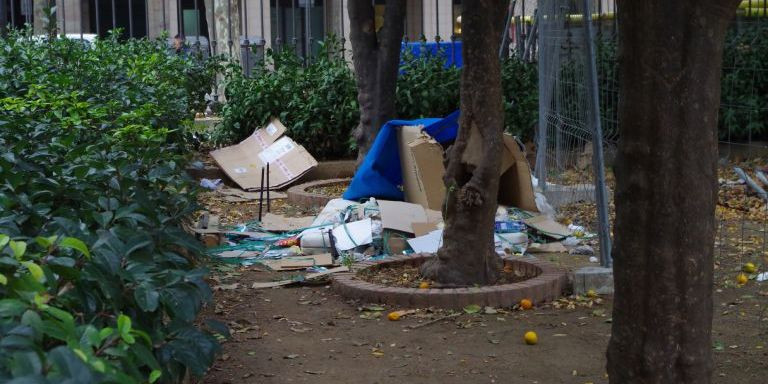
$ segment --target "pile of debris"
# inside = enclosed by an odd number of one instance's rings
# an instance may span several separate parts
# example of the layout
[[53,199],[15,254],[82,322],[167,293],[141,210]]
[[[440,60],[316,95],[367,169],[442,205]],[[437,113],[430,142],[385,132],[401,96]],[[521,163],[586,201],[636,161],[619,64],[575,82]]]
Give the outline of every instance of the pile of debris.
[[[336,266],[400,254],[437,252],[441,245],[444,225],[441,212],[445,195],[443,159],[446,141],[444,125],[436,135],[435,127],[445,122],[438,119],[427,119],[430,125],[412,125],[384,126],[371,151],[342,198],[331,200],[316,217],[290,218],[269,213],[269,196],[265,215],[261,203],[257,220],[234,226],[219,228],[214,217],[204,215],[193,230],[210,246],[209,253],[219,259],[244,265],[258,264],[275,271],[305,270],[321,274]],[[498,252],[522,256],[527,253],[547,253],[568,252],[593,256],[594,250],[583,244],[595,236],[579,226],[565,226],[557,222],[543,195],[534,191],[531,173],[522,145],[512,136],[505,135],[500,176],[499,205],[496,217],[495,245]],[[271,190],[285,187],[317,164],[307,151],[284,135],[285,127],[275,119],[266,128],[260,129],[240,144],[213,152],[212,157],[233,181],[246,191],[257,190],[260,200]],[[467,151],[464,161],[470,164],[478,164],[481,151]],[[399,169],[389,168],[383,173],[376,161],[399,161]],[[209,187],[218,188],[218,184],[214,183]],[[387,146],[378,141],[388,141]]]

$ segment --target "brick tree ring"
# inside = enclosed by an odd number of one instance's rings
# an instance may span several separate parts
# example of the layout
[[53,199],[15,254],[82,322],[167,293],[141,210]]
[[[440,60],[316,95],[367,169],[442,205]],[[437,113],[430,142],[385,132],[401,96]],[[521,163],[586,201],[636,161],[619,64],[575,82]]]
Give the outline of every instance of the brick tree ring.
[[287,199],[289,203],[308,209],[323,207],[331,200],[337,198],[337,197],[325,195],[317,193],[309,192],[307,190],[314,187],[332,186],[338,184],[349,183],[351,179],[349,178],[335,178],[337,179],[318,180],[296,185],[288,189],[287,194]]
[[350,272],[334,274],[332,278],[332,288],[344,297],[375,303],[381,303],[404,307],[438,307],[450,309],[459,309],[472,304],[494,307],[511,307],[524,299],[529,299],[535,304],[554,300],[560,297],[566,288],[567,278],[565,271],[547,262],[536,259],[523,259],[506,255],[502,256],[505,266],[529,278],[521,282],[489,286],[461,288],[433,288],[425,289],[392,287],[367,282],[358,278],[357,274],[365,270],[401,264],[420,265],[427,259],[434,256],[432,254],[395,255],[383,260],[365,262],[354,264]]

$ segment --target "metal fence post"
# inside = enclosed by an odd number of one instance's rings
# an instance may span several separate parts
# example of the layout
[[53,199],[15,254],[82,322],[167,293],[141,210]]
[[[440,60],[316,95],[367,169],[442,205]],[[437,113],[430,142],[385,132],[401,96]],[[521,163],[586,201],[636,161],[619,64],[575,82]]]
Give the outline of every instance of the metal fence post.
[[196,42],[195,44],[198,56],[199,55],[201,55],[201,45],[200,40],[201,36],[200,25],[200,19],[198,1],[200,0],[194,0],[194,9],[196,16],[196,30],[197,28],[196,35]]
[[96,30],[96,34],[97,36],[101,36],[100,21],[99,1],[97,0],[95,2],[95,14]]
[[61,36],[64,37],[65,37],[66,33],[66,17],[65,4],[65,0],[62,0],[61,4],[62,20],[62,29]]
[[[241,0],[243,10],[242,13],[242,24],[244,32],[244,40],[241,48],[245,47],[244,54],[244,66],[243,70],[246,77],[248,77],[251,75],[250,60],[250,44],[248,36],[248,23],[247,4],[248,0]],[[243,53],[241,50],[241,56]]]
[[128,0],[128,9],[129,29],[129,38],[133,38],[134,37],[133,18],[133,0]]
[[585,44],[587,49],[586,60],[587,75],[588,101],[589,109],[588,120],[592,128],[593,157],[595,185],[595,190],[598,218],[598,236],[600,243],[600,254],[602,266],[608,268],[612,267],[610,227],[607,190],[605,180],[603,145],[603,134],[601,125],[599,96],[596,61],[590,5],[590,0],[584,0],[584,14]]

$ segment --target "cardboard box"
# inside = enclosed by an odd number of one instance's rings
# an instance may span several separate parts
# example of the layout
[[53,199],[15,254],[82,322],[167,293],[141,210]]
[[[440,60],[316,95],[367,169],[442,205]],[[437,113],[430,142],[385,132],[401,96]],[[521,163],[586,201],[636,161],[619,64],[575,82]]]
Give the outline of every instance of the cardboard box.
[[422,205],[426,209],[440,210],[445,196],[445,186],[442,178],[445,172],[443,161],[443,150],[441,145],[425,134],[421,133],[421,126],[403,126],[398,132],[399,151],[401,159],[401,167],[403,178],[403,189],[406,201]]
[[[441,210],[445,196],[443,153],[442,146],[421,132],[421,127],[407,127],[402,127],[398,135],[405,200],[432,210]],[[499,204],[516,207],[527,211],[538,212],[531,180],[531,171],[523,151],[512,135],[504,134],[504,146],[501,160],[500,181],[498,199]],[[471,135],[468,145],[462,160],[469,164],[479,164],[484,154],[479,140],[472,138],[478,135]]]
[[269,179],[270,183],[270,189],[279,189],[291,183],[317,165],[317,161],[306,150],[284,134],[287,129],[274,117],[266,127],[258,129],[250,136],[238,144],[211,152],[211,156],[230,178],[244,190],[250,190],[259,189],[261,185],[261,169],[266,168],[266,164],[270,163]]
[[391,229],[407,233],[414,233],[412,224],[416,222],[427,222],[427,216],[424,208],[418,204],[396,201],[377,200],[379,207],[382,225],[383,229]]

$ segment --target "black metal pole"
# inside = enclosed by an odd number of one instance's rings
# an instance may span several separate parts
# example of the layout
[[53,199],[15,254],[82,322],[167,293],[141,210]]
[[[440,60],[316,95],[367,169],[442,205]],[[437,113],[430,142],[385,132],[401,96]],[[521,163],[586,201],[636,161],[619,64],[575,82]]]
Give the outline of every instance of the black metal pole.
[[266,60],[266,48],[265,29],[264,6],[264,0],[260,0],[260,5],[261,27],[261,43],[262,57],[262,61],[265,62]]
[[269,161],[266,165],[266,183],[267,203],[267,212],[270,212],[270,164]]
[[116,11],[115,0],[112,0],[111,2],[112,8],[111,6],[112,16],[112,28],[113,30],[117,28],[116,21]]
[[145,6],[145,34],[148,39],[150,36],[150,23],[149,16],[150,10],[148,0],[145,0],[144,4]]
[[10,24],[12,28],[15,28],[15,5],[13,0],[10,0],[10,12],[11,10],[10,19]]
[[66,21],[65,4],[65,0],[62,0],[61,6],[62,16],[62,31],[61,36],[64,37],[66,36]]
[[[216,18],[216,0],[212,0],[212,9],[210,10],[212,15],[211,22],[212,20],[212,27],[211,48],[212,56],[217,55],[217,41]],[[214,96],[216,95],[216,91],[214,89]],[[206,14],[208,11],[206,8]]]
[[182,7],[181,0],[177,0],[177,33],[182,41],[182,45],[186,43],[184,34],[183,21],[183,11]]
[[435,26],[436,30],[435,39],[436,43],[438,43],[438,51],[439,49],[440,36],[439,31],[439,0],[435,0]]
[[99,4],[100,0],[95,0],[95,14],[96,28],[96,32],[97,36],[101,36],[100,21],[100,17]]
[[[275,30],[277,35],[275,38],[275,43],[276,49],[280,50],[281,42],[281,33],[280,26],[281,10],[278,2],[276,0],[275,4],[275,8],[276,16],[275,21],[276,25]],[[265,58],[266,60],[266,56],[265,54]]]
[[421,0],[421,40],[425,42],[426,42],[425,23],[425,7],[424,0]]
[[[82,0],[79,4],[80,18],[80,37],[81,43],[83,40],[84,30],[84,20],[83,18],[84,14],[83,3]],[[28,12],[30,11],[28,8]]]
[[200,26],[200,18],[199,11],[198,0],[194,0],[194,8],[196,17],[195,22],[196,20],[196,48],[198,55],[201,53],[201,47],[200,40],[202,33],[201,35]]
[[248,78],[251,74],[250,61],[250,42],[248,36],[248,21],[247,4],[247,0],[241,0],[243,10],[242,23],[243,28],[244,32],[244,37],[243,46],[245,47],[244,66],[243,71]]
[[162,3],[163,24],[163,30],[166,31],[168,30],[167,25],[166,16],[167,18],[166,5],[166,1],[164,0],[160,2]]
[[311,46],[312,42],[311,29],[311,20],[310,22],[311,14],[311,0],[307,0],[305,3],[305,23],[306,27],[305,36],[305,65],[311,64]]
[[133,0],[128,0],[128,8],[129,28],[129,37],[132,38],[134,37],[133,28],[133,8],[132,3],[133,5]]
[[292,28],[292,40],[294,48],[294,52],[297,52],[298,46],[298,40],[296,36],[296,16],[295,12],[296,2],[299,0],[292,0],[292,6],[291,4],[292,10],[291,12],[292,16],[291,20]]
[[261,221],[262,219],[263,196],[264,188],[264,180],[265,170],[263,166],[261,169],[260,187],[259,192],[260,190],[259,197],[259,209],[258,220]]
[[341,38],[340,36],[341,45],[342,59],[345,59],[345,42],[346,44],[345,31],[344,2],[344,0],[341,0],[340,14],[341,24]]
[[231,57],[233,53],[232,48],[233,48],[232,33],[231,6],[231,0],[227,0],[227,11],[228,33],[228,43],[227,41],[229,52],[229,56]]

